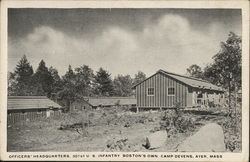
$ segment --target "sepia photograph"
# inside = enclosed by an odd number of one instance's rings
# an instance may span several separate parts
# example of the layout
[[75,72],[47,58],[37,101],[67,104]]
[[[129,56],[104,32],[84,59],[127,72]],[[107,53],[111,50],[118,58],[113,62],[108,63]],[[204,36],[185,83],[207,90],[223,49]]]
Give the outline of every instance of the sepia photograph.
[[[172,153],[190,153],[179,157],[184,158],[197,158],[193,153],[200,152],[205,160],[212,158],[223,158],[221,153],[241,154],[243,149],[243,90],[248,83],[244,83],[242,70],[243,62],[243,10],[239,8],[196,8],[118,7],[79,7],[75,8],[51,7],[7,7],[7,59],[6,63],[7,71],[7,87],[5,115],[6,139],[6,153],[64,152],[71,152],[102,152],[98,157],[110,155],[105,153],[118,153],[129,152],[142,158],[148,157],[145,153],[157,153],[154,158],[170,158]],[[214,153],[208,155],[204,153]]]

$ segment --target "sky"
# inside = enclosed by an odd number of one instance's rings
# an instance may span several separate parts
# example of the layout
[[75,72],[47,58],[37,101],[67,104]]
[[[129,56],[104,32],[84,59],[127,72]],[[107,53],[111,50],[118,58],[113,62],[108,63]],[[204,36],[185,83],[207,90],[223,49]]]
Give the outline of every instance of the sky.
[[8,71],[14,71],[17,63],[25,53],[35,72],[40,61],[43,59],[48,67],[52,66],[58,70],[60,75],[64,75],[68,68],[69,64],[74,68],[84,65],[87,65],[95,71],[101,67],[108,71],[113,77],[119,74],[125,75],[129,74],[133,77],[138,71],[143,71],[148,77],[160,69],[180,74],[185,74],[188,67],[193,64],[203,67],[212,62],[212,58],[220,49],[220,42],[226,40],[230,31],[231,31],[241,36],[242,29],[241,10],[235,9],[157,9],[150,8],[144,9],[124,9],[120,8],[96,9],[81,8],[77,9],[34,9],[30,8],[16,9],[8,9]]

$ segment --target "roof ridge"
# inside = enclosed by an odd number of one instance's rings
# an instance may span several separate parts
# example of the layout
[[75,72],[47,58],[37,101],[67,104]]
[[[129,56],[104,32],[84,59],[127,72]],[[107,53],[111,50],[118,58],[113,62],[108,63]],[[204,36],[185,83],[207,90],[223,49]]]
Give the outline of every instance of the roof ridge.
[[191,77],[183,75],[178,74],[171,72],[169,72],[161,69],[157,71],[160,72],[164,72],[165,73],[174,75],[186,78],[195,80],[204,82],[209,83],[211,83],[207,81],[202,79]]

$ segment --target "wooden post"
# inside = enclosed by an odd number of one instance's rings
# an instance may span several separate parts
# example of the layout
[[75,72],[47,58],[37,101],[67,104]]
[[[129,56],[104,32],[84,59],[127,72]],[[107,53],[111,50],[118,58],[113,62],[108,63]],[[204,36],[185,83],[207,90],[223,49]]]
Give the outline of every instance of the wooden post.
[[162,111],[162,107],[160,107],[160,111]]
[[136,107],[136,113],[139,113],[139,107]]

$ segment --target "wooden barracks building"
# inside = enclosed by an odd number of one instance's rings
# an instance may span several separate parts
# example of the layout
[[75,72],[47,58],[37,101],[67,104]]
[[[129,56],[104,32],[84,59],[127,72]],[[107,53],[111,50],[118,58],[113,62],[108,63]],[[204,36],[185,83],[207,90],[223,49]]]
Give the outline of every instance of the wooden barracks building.
[[181,107],[199,107],[203,105],[206,106],[211,105],[219,105],[224,103],[224,90],[221,88],[206,81],[194,78],[176,74],[166,71],[160,70],[156,72],[156,73],[133,87],[136,92],[137,108],[170,108],[175,106],[178,101]]
[[7,105],[7,109],[8,113],[7,120],[9,124],[16,123],[22,121],[33,121],[37,120],[41,118],[45,118],[52,117],[60,115],[62,107],[56,103],[45,96],[8,96]]

